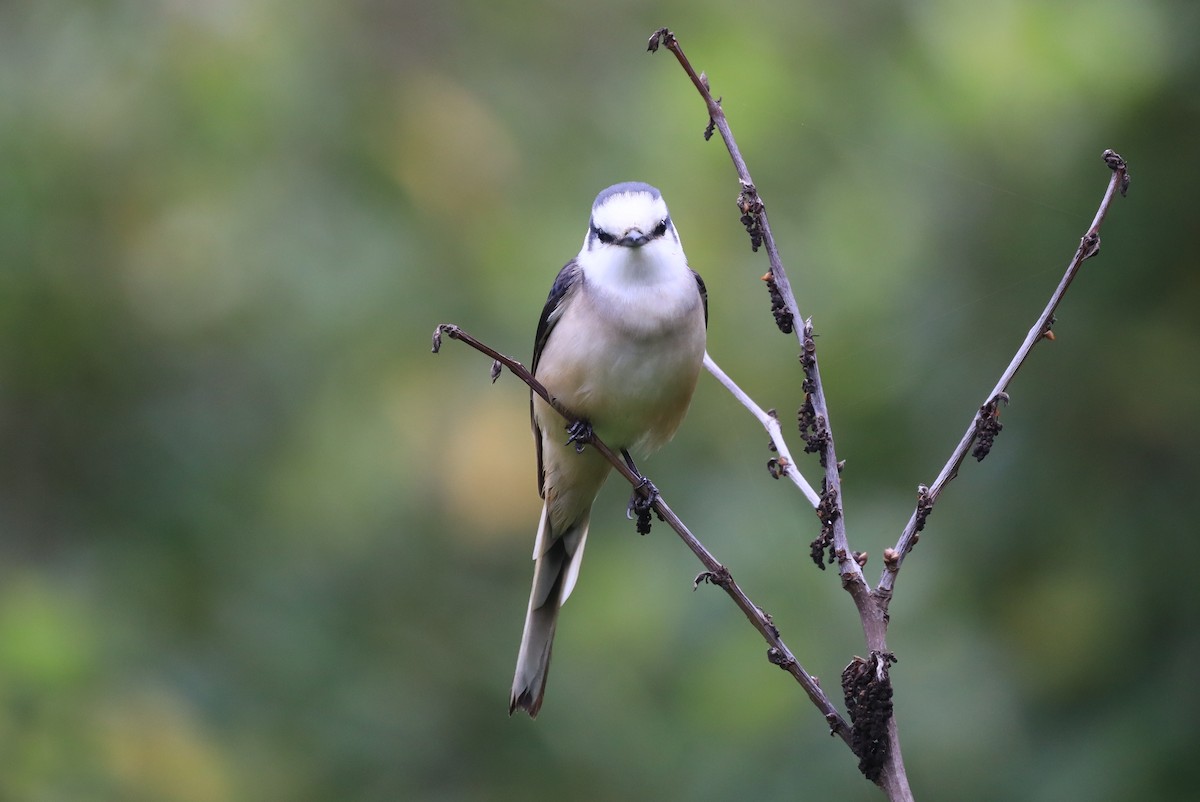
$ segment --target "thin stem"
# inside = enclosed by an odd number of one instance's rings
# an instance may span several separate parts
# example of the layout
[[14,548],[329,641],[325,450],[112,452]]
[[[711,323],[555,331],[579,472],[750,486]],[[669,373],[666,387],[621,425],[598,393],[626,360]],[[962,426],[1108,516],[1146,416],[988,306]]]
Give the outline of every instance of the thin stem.
[[814,410],[824,429],[822,463],[825,468],[826,493],[834,500],[833,545],[844,587],[850,592],[861,611],[869,605],[869,587],[848,543],[833,434],[811,334],[811,321],[795,326],[802,317],[770,227],[767,212],[740,151],[720,102],[713,97],[706,77],[696,73],[674,34],[666,28],[661,28],[650,37],[648,50],[655,52],[661,44],[673,54],[700,94],[708,110],[711,128],[719,132],[732,161],[743,190],[738,203],[751,221],[747,226],[755,243],[760,239],[767,252],[770,269],[769,275],[777,289],[802,349],[812,357],[811,367],[808,371],[812,385],[809,395]]
[[[754,250],[762,243],[766,249],[771,270],[766,277],[774,288],[772,310],[782,331],[795,331],[801,348],[801,360],[805,367],[806,410],[811,406],[812,420],[825,474],[823,523],[831,529],[833,553],[837,561],[842,584],[856,604],[868,649],[881,655],[888,654],[886,613],[871,592],[857,555],[850,548],[846,531],[838,462],[830,417],[819,369],[811,319],[803,319],[771,230],[765,206],[752,179],[719,101],[713,98],[707,78],[696,73],[673,33],[662,27],[650,37],[648,48],[653,53],[662,45],[672,52],[705,102],[710,120],[706,138],[713,129],[719,132],[733,163],[742,187],[738,204]],[[893,717],[887,723],[888,746],[877,781],[892,800],[912,799]]]
[[[739,206],[754,249],[765,244],[772,270],[767,275],[777,323],[784,332],[795,330],[800,340],[806,375],[806,404],[802,415],[815,434],[806,437],[810,444],[819,444],[826,473],[824,504],[820,510],[832,530],[833,547],[844,586],[854,599],[872,656],[891,656],[886,647],[888,610],[897,573],[944,486],[953,479],[972,444],[976,444],[974,455],[982,460],[1000,428],[997,418],[1000,405],[1008,400],[1005,390],[1036,343],[1043,339],[1052,339],[1053,314],[1083,261],[1098,252],[1100,228],[1116,191],[1124,195],[1130,182],[1124,159],[1109,149],[1103,157],[1114,173],[1099,209],[1060,285],[1007,369],[974,418],[968,430],[931,488],[920,487],[917,506],[895,548],[884,550],[884,573],[876,590],[870,590],[855,555],[850,551],[845,531],[837,462],[828,412],[813,340],[811,319],[796,327],[801,317],[790,283],[780,260],[766,214],[766,210],[733,137],[719,100],[713,99],[706,76],[696,73],[671,30],[662,27],[651,36],[648,49],[653,52],[663,45],[672,52],[704,100],[710,117],[706,140],[714,130],[720,132],[742,185]],[[887,737],[890,743],[878,782],[891,799],[912,799],[900,751],[894,716],[887,719]]]
[[[768,658],[793,676],[825,718],[832,734],[840,736],[846,743],[850,744],[850,727],[821,688],[817,679],[806,671],[780,637],[779,632],[767,614],[751,600],[733,579],[730,573],[692,533],[668,505],[661,494],[655,494],[653,508],[658,516],[672,528],[707,569],[696,577],[695,585],[705,582],[717,585],[725,591],[769,645]],[[433,353],[439,353],[443,335],[463,342],[488,356],[508,369],[543,399],[571,425],[580,419],[555,399],[524,365],[492,348],[453,324],[438,324],[433,335]],[[618,454],[593,434],[587,442],[599,453],[636,489],[644,489],[644,478],[635,473]],[[493,378],[499,374],[493,368]]]
[[704,359],[704,366],[766,429],[779,456],[779,470],[791,480],[804,494],[815,509],[820,503],[820,497],[800,472],[783,437],[782,430],[778,419],[764,410],[729,377],[706,352]]
[[[977,441],[981,425],[998,415],[999,404],[1008,402],[1007,388],[1036,345],[1044,339],[1053,339],[1054,314],[1084,262],[1099,252],[1100,242],[1099,231],[1117,192],[1125,194],[1130,180],[1125,160],[1111,150],[1105,150],[1103,157],[1113,172],[1098,209],[1057,287],[984,403],[976,413],[963,436],[931,486],[920,490],[918,503],[895,546],[885,554],[885,566],[876,591],[886,605],[891,596],[900,566],[915,544],[926,519],[943,490],[956,476],[971,447]],[[986,456],[986,450],[977,454],[978,460]]]

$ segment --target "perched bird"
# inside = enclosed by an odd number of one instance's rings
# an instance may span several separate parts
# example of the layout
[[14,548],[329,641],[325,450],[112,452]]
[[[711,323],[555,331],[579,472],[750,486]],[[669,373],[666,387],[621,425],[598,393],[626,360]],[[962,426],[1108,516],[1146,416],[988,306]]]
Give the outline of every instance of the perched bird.
[[[669,441],[686,415],[706,352],[707,294],[703,281],[689,266],[660,190],[647,184],[634,182],[613,185],[596,196],[582,250],[557,275],[537,326],[532,366],[535,376],[566,409],[581,417],[597,436],[633,465],[632,455],[643,457]],[[531,393],[531,418],[538,459],[539,494],[545,499],[532,556],[537,561],[512,690],[509,714],[521,707],[535,718],[542,705],[558,611],[576,584],[584,551],[592,505],[612,466],[594,449],[578,450],[564,435],[565,420],[539,397]]]

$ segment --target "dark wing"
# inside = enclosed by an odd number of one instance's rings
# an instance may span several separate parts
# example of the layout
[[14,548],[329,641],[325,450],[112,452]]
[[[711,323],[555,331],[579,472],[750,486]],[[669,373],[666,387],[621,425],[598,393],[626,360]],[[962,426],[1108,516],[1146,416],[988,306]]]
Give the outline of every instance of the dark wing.
[[[571,260],[560,271],[553,284],[538,323],[530,372],[536,373],[541,354],[558,319],[562,301],[575,286],[583,275],[576,260]],[[536,444],[539,495],[544,497],[544,477],[541,433],[534,415],[534,396],[531,389],[530,400],[531,426]]]
[[565,296],[575,285],[581,274],[578,263],[573,259],[560,270],[553,284],[539,320],[535,338],[535,342],[531,370],[535,373],[543,350],[550,333],[557,321],[559,308]]
[[700,275],[694,271],[692,271],[695,278],[704,308],[705,323],[707,328],[708,320],[708,296],[706,286]]

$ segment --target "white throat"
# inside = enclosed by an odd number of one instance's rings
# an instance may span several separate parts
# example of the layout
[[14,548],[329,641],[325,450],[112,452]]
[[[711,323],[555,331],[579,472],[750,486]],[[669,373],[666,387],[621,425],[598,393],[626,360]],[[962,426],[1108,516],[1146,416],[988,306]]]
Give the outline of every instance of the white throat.
[[607,245],[590,250],[584,249],[577,258],[587,283],[617,294],[636,292],[646,287],[676,281],[690,273],[685,256],[678,242],[669,236],[657,239],[639,248],[633,248],[616,245]]

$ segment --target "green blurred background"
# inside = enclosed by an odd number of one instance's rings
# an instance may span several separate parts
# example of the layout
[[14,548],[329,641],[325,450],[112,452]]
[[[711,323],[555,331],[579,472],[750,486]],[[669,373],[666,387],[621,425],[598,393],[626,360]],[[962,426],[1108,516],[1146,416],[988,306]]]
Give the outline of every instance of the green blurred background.
[[[938,2],[390,3],[379,0],[58,3],[8,0],[0,12],[0,800],[880,799],[795,685],[766,661],[764,644],[719,591],[690,586],[699,566],[664,525],[640,539],[623,515],[627,491],[612,481],[599,499],[583,580],[563,615],[545,708],[536,723],[505,714],[532,566],[528,558],[539,508],[524,388],[509,375],[490,386],[487,360],[454,342],[429,355],[433,325],[450,320],[524,360],[552,276],[580,246],[594,192],[621,179],[659,185],[711,297],[710,353],[760,402],[790,419],[801,398],[795,339],[774,332],[760,280],[766,257],[750,252],[733,205],[738,185],[720,142],[703,142],[704,108],[670,55],[645,55],[647,35],[668,24],[714,84],[761,190],[804,314],[814,315],[840,455],[851,544],[870,553],[870,579],[910,513],[917,483],[930,482],[1055,286],[1107,185],[1106,146],[1128,157],[1134,181],[1059,314],[1058,341],[1041,345],[1016,380],[996,451],[950,487],[898,582],[891,636],[904,755],[919,799],[1180,799],[1199,782],[1197,582],[1178,571],[1195,555],[1200,284],[1194,237],[1200,162],[1200,8],[1191,2]],[[798,492],[767,477],[764,432],[707,376],[678,438],[644,466],[676,509],[775,620],[788,643],[828,688],[863,641],[848,595],[806,555],[817,527]]]

